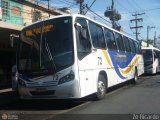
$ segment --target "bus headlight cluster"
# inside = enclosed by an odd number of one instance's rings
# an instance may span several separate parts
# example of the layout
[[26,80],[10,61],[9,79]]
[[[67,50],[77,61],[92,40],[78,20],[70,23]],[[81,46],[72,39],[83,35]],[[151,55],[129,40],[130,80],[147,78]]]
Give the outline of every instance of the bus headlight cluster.
[[24,86],[26,86],[25,82],[23,80],[19,79],[18,81],[19,85]]
[[74,80],[75,76],[72,70],[71,72],[63,77],[59,80],[58,84],[62,84],[66,82],[68,82],[72,80]]

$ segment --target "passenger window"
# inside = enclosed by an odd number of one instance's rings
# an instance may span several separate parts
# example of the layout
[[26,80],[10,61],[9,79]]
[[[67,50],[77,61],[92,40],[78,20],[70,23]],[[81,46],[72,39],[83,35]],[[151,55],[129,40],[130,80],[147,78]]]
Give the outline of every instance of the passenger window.
[[125,47],[127,52],[131,52],[131,50],[129,40],[128,38],[124,36],[123,39],[124,37],[124,41]]
[[105,40],[104,37],[102,27],[101,27],[96,24],[92,22],[89,22],[89,26],[92,40],[92,43],[95,48],[106,48]]
[[[78,18],[80,19],[76,19],[78,20],[75,22],[80,24],[82,28],[78,27],[80,28],[76,28],[76,34],[77,44],[77,48],[78,58],[81,60],[82,59],[91,52],[91,45],[90,40],[89,33],[87,25],[87,21],[84,19]],[[82,30],[85,29],[86,33],[86,37],[85,39],[82,35]]]
[[139,54],[141,54],[141,46],[140,42],[138,42],[138,46]]
[[138,42],[135,42],[136,53],[139,54],[140,53],[139,49]]
[[125,51],[124,44],[122,37],[119,33],[115,33],[115,40],[117,41],[117,45],[120,51]]
[[108,29],[104,29],[104,32],[106,41],[108,48],[108,49],[117,50],[117,46],[115,41],[113,32],[112,31]]
[[130,42],[131,52],[135,53],[135,48],[134,41],[130,39],[129,40]]

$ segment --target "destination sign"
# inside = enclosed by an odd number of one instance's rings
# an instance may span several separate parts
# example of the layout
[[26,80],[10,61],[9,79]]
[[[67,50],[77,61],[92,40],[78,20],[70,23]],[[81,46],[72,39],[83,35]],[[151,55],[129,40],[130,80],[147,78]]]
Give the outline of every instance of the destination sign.
[[44,25],[46,26],[41,27],[28,30],[27,29],[25,33],[27,37],[28,36],[32,36],[34,32],[34,34],[36,34],[45,33],[50,31],[53,30],[53,25]]
[[146,52],[146,50],[142,50],[142,53],[145,54]]

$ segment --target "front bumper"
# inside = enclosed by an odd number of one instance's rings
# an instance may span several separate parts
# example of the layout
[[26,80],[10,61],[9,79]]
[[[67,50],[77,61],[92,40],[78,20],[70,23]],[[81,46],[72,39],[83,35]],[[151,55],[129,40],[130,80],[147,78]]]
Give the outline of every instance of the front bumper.
[[29,87],[20,86],[18,87],[20,98],[23,99],[64,99],[75,98],[79,98],[81,97],[80,92],[79,86],[77,80],[73,80],[56,86],[49,86],[45,87],[47,86]]
[[153,74],[153,68],[148,69],[146,68],[145,67],[144,74]]

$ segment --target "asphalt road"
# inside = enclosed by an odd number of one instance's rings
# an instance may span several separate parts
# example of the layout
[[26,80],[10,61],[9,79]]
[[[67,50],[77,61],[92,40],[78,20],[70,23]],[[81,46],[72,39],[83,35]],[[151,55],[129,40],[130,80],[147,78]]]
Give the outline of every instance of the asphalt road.
[[97,119],[102,118],[115,119],[124,119],[124,117],[132,119],[147,119],[148,115],[152,115],[151,118],[160,119],[160,75],[154,75],[152,76],[143,76],[141,77],[136,85],[127,84],[120,87],[111,89],[107,95],[106,93],[105,99],[98,101],[94,101],[90,98],[86,98],[78,100],[70,101],[72,100],[50,100],[22,101],[18,100],[14,102],[1,107],[0,113],[4,118],[7,113],[7,117],[18,119],[22,119],[27,120],[31,119],[36,120],[50,120],[54,119],[59,120],[78,119]]
[[98,101],[93,102],[85,106],[81,107],[78,109],[72,111],[71,113],[82,114],[125,114],[144,113],[159,113],[160,115],[160,75],[155,75],[157,76],[150,76],[142,78],[144,80],[139,81],[137,85],[133,86],[129,85],[124,87],[123,88],[112,92],[105,96],[105,99]]

